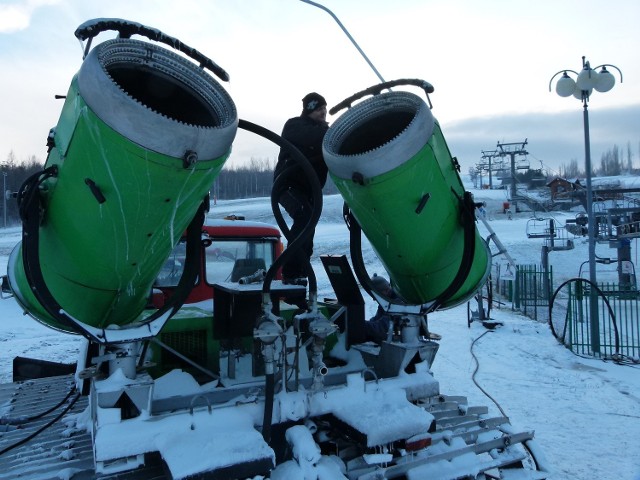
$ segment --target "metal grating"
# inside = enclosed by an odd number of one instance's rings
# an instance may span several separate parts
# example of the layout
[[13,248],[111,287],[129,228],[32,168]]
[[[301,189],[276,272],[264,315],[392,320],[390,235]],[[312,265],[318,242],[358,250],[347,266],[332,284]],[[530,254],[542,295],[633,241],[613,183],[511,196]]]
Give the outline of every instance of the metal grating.
[[[161,341],[168,346],[184,355],[198,365],[207,365],[207,332],[204,330],[194,330],[190,331],[162,333],[160,337]],[[162,349],[161,354],[161,363],[163,370],[167,371],[176,368],[185,368],[185,362],[180,359],[167,350]]]
[[[104,476],[95,475],[91,436],[86,430],[75,428],[75,417],[84,412],[88,404],[87,397],[81,396],[64,416],[31,440],[0,455],[0,480],[58,480],[62,478],[72,478],[76,480],[100,479],[105,480],[155,480],[166,479],[161,460],[157,454],[145,457],[147,465],[131,472]],[[75,385],[73,375],[67,375],[0,385],[0,452],[21,441],[57,417],[76,396],[75,392],[63,405],[52,412],[38,419],[18,425],[14,425],[27,418],[36,416],[61,402]]]

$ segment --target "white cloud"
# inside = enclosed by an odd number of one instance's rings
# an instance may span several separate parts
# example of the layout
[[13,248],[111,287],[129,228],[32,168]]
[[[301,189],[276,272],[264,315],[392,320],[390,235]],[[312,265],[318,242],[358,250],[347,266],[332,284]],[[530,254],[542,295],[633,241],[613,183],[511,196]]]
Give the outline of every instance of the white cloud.
[[11,33],[28,28],[30,21],[30,12],[26,9],[24,5],[0,5],[0,33]]
[[[540,0],[533,11],[522,2],[491,0],[479,4],[472,0],[426,1],[350,0],[320,0],[337,15],[385,79],[420,78],[434,84],[433,108],[453,151],[462,163],[470,165],[478,160],[482,149],[492,148],[497,140],[518,141],[529,138],[532,154],[554,162],[583,156],[581,105],[576,99],[563,99],[548,90],[549,78],[563,67],[579,70],[583,53],[594,64],[613,63],[624,72],[625,81],[606,94],[594,94],[591,101],[593,157],[599,159],[598,142],[606,143],[605,148],[630,142],[637,152],[638,134],[626,116],[614,115],[599,121],[608,109],[640,105],[640,67],[636,52],[628,46],[640,44],[640,31],[634,21],[640,13],[638,0],[616,0],[616,10],[596,0]],[[12,112],[0,119],[0,163],[11,150],[20,158],[46,154],[43,140],[60,115],[61,102],[53,100],[53,94],[64,94],[81,64],[81,51],[73,33],[77,26],[91,18],[118,17],[154,27],[199,50],[229,72],[232,81],[224,84],[237,106],[240,117],[279,133],[286,119],[299,113],[300,99],[309,91],[320,91],[331,106],[378,81],[374,73],[330,16],[297,0],[237,0],[233,2],[182,1],[177,9],[174,2],[151,0],[0,0],[0,100],[3,111]],[[278,148],[247,133],[234,144],[232,161],[239,164],[252,158],[274,157]],[[112,35],[107,32],[93,42],[94,46]],[[612,130],[600,133],[599,124]],[[568,115],[560,125],[558,116]],[[5,35],[9,28],[19,31]],[[597,35],[604,27],[607,34]]]
[[24,0],[6,4],[7,3],[0,4],[0,33],[11,33],[27,29],[29,27],[33,13],[41,6],[58,4],[60,0]]

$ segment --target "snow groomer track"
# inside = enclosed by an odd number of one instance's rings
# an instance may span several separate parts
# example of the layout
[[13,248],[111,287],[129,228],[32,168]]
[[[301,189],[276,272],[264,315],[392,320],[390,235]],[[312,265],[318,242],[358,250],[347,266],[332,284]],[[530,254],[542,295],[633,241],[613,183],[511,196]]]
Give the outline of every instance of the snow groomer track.
[[[534,469],[532,457],[525,451],[532,447],[533,432],[515,432],[506,417],[490,417],[486,406],[468,406],[466,397],[438,395],[416,402],[435,418],[428,434],[417,436],[401,445],[377,446],[370,453],[351,459],[343,458],[347,468],[346,477],[350,479],[380,479],[405,478],[410,480],[427,479],[544,479],[548,473]],[[0,479],[5,480],[113,479],[132,480],[172,479],[160,455],[156,453],[146,454],[144,466],[132,471],[100,476],[94,470],[91,435],[87,429],[87,397],[71,391],[75,382],[71,376],[61,376],[0,385],[0,462]],[[215,479],[230,478],[211,471],[210,476],[198,477]],[[57,404],[58,408],[38,418],[47,406]],[[346,432],[340,442],[346,442],[359,432]]]

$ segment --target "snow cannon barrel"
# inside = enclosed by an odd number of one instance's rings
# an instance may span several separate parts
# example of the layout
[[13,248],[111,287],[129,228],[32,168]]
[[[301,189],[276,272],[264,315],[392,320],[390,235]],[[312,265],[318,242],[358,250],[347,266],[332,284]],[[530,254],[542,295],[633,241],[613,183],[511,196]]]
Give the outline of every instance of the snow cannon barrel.
[[[64,313],[75,320],[95,328],[118,328],[135,322],[143,312],[154,281],[163,264],[206,198],[212,184],[230,153],[238,124],[236,108],[230,96],[214,78],[189,59],[152,43],[118,37],[100,44],[91,50],[71,82],[58,123],[49,136],[50,149],[44,169],[53,173],[36,187],[40,208],[38,259],[44,282]],[[66,331],[75,330],[57,320],[32,291],[23,256],[26,240],[11,253],[7,277],[18,301],[28,313],[49,326]]]
[[435,303],[437,308],[448,308],[468,300],[485,281],[489,273],[491,256],[487,245],[476,229],[472,196],[465,191],[439,125],[426,104],[421,98],[409,92],[394,91],[376,95],[355,105],[338,118],[328,130],[323,143],[324,156],[331,176],[349,208],[385,267],[398,294],[407,302],[413,304]]

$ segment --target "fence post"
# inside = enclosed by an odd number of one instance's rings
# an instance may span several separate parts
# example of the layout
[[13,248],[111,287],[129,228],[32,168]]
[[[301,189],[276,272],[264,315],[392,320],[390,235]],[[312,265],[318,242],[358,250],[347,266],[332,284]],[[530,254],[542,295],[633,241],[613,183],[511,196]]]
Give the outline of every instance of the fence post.
[[512,309],[519,309],[520,307],[520,293],[521,287],[520,289],[521,273],[521,266],[517,265],[515,267],[514,296],[512,302]]

